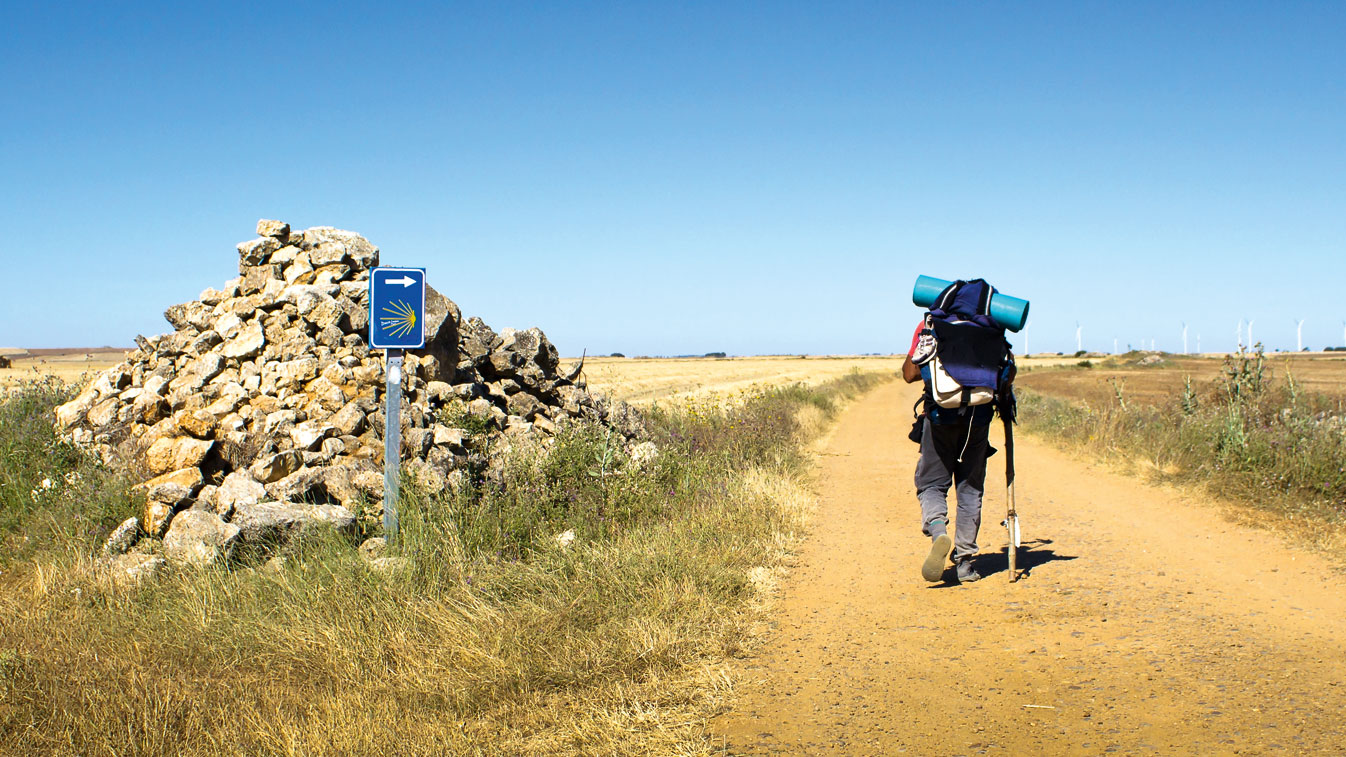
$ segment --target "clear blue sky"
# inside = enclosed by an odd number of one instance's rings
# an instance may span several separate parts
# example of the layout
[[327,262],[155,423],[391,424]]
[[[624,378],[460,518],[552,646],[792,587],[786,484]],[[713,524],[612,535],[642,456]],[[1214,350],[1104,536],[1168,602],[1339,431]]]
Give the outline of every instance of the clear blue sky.
[[1229,349],[1239,318],[1255,318],[1255,336],[1273,348],[1295,348],[1294,319],[1303,317],[1306,345],[1342,344],[1346,306],[1346,3],[533,3],[48,3],[0,3],[0,246],[7,282],[0,307],[0,347],[119,346],[169,329],[161,311],[237,274],[233,244],[251,237],[259,217],[358,230],[381,248],[384,264],[426,266],[432,285],[496,328],[541,326],[566,354],[904,352],[918,314],[909,297],[915,275],[986,277],[1005,292],[1033,300],[1029,348],[1073,351],[1078,320],[1088,349],[1144,343],[1179,350],[1184,319],[1205,350]]

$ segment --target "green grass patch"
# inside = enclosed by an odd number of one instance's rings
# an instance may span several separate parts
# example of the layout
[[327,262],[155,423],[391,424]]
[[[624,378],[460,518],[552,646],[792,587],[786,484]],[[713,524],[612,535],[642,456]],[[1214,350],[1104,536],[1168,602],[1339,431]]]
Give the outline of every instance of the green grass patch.
[[90,544],[101,543],[118,523],[139,511],[144,501],[129,493],[130,482],[102,464],[99,458],[59,438],[53,430],[53,408],[74,397],[74,389],[52,376],[18,384],[0,393],[0,567],[46,552],[87,549]]

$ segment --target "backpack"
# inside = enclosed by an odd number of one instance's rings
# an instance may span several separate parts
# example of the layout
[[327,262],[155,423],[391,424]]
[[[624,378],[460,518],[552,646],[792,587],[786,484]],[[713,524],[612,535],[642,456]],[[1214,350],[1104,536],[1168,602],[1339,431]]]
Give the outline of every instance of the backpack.
[[925,316],[925,323],[913,361],[918,365],[929,364],[929,379],[926,400],[946,409],[973,407],[993,402],[999,392],[1002,378],[1012,359],[1004,329],[994,323],[989,314],[990,300],[996,290],[981,278],[968,281],[958,280],[951,284],[938,296]]

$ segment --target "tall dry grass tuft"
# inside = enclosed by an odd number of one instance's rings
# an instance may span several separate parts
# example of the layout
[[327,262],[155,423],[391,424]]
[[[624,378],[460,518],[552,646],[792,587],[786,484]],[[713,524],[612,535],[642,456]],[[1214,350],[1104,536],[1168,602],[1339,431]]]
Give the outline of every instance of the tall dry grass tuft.
[[[107,525],[136,505],[117,493],[125,482],[49,436],[51,407],[65,394],[49,386],[3,400],[0,437],[17,459],[3,466],[5,561],[0,573],[0,743],[12,754],[224,755],[283,754],[439,755],[561,754],[628,755],[709,754],[705,722],[733,693],[724,663],[751,648],[762,629],[761,609],[807,511],[800,447],[841,396],[861,391],[878,379],[852,376],[830,387],[766,390],[733,407],[665,408],[651,412],[658,456],[632,455],[595,426],[570,426],[550,450],[524,445],[510,451],[503,479],[480,477],[464,492],[431,496],[406,490],[403,501],[403,564],[375,571],[337,538],[308,540],[276,568],[174,570],[139,586],[109,580],[95,558]],[[80,478],[29,496],[42,480],[72,472]]]

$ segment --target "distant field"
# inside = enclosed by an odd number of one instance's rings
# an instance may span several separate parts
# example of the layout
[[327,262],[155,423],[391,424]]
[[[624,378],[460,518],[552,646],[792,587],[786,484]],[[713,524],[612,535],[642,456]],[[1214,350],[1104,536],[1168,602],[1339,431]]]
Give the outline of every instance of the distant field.
[[[836,378],[853,370],[899,373],[902,356],[762,356],[720,358],[631,358],[587,357],[584,376],[591,388],[637,405],[668,397],[730,395],[751,387],[796,383],[815,384]],[[1198,390],[1207,389],[1223,368],[1224,356],[1165,356],[1164,362],[1151,366],[1136,365],[1140,356],[1076,358],[1051,355],[1020,357],[1020,385],[1054,395],[1093,402],[1114,401],[1114,382],[1121,385],[1128,401],[1159,405],[1181,392],[1187,376]],[[33,349],[19,355],[6,349],[14,367],[0,370],[0,386],[41,375],[53,375],[72,382],[110,367],[122,359],[125,349]],[[1288,371],[1304,389],[1346,399],[1346,353],[1271,354],[1266,359],[1273,380],[1283,380]],[[562,367],[572,365],[577,358],[563,358]],[[1078,367],[1087,358],[1091,368]]]
[[[727,396],[752,387],[797,383],[813,385],[834,379],[853,371],[899,373],[903,357],[888,356],[823,356],[817,357],[776,356],[721,358],[587,358],[584,371],[590,388],[637,405],[672,397],[697,396]],[[573,364],[574,358],[561,360],[564,367]]]
[[[763,357],[701,358],[588,358],[585,362],[585,378],[592,389],[635,404],[645,404],[660,398],[687,396],[726,396],[748,388],[800,382],[813,385],[835,379],[853,370],[900,372],[901,357],[840,356],[830,357],[767,356]],[[14,367],[0,370],[0,386],[41,375],[54,375],[66,381],[76,381],[86,373],[97,373],[119,362],[126,350],[29,350],[27,355],[11,358]],[[578,358],[564,358],[562,367],[571,366]]]
[[117,348],[70,348],[66,349],[36,349],[22,350],[20,355],[18,350],[6,350],[0,354],[6,354],[13,367],[0,369],[0,386],[7,386],[24,379],[47,375],[54,375],[66,381],[76,382],[84,373],[97,373],[121,361],[127,349]]
[[[1095,403],[1115,401],[1116,387],[1120,386],[1127,401],[1158,406],[1168,402],[1183,391],[1185,381],[1189,376],[1196,392],[1208,391],[1224,366],[1224,356],[1165,356],[1163,362],[1149,366],[1137,365],[1141,355],[1087,359],[1093,366],[1086,368],[1078,366],[1084,358],[1055,358],[1055,366],[1036,358],[1024,362],[1032,369],[1020,371],[1019,385],[1051,395]],[[1346,353],[1274,353],[1266,357],[1266,366],[1273,382],[1283,382],[1289,374],[1302,389],[1346,400]]]

